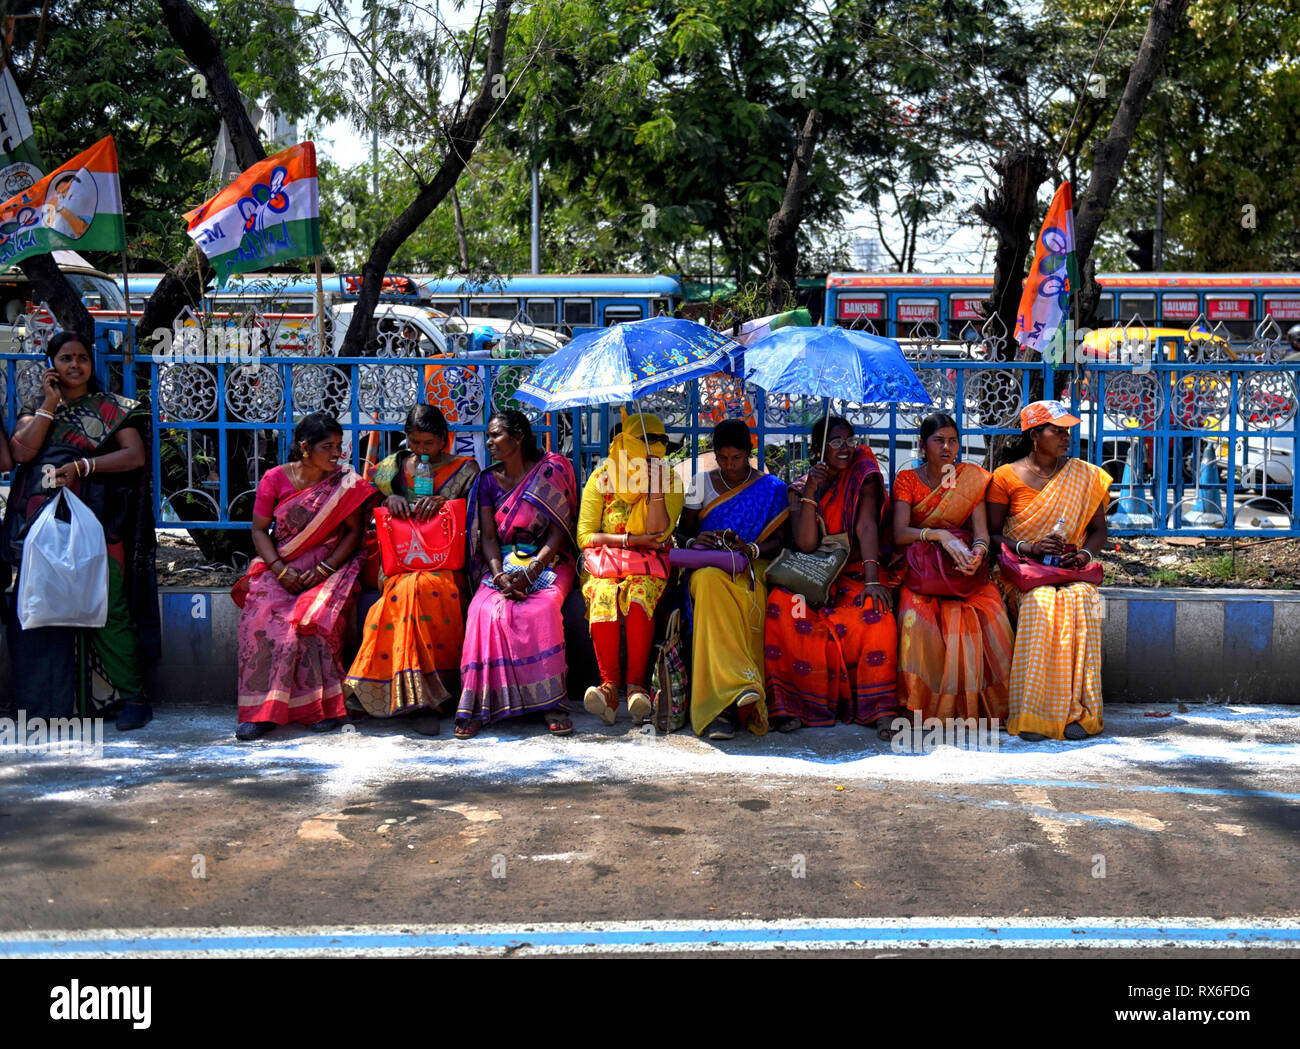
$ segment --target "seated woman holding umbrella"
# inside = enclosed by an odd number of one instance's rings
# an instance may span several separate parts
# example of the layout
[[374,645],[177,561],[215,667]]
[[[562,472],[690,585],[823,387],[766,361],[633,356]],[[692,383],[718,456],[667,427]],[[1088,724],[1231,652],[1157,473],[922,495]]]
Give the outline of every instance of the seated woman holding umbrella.
[[768,727],[764,680],[764,633],[767,592],[762,579],[769,560],[784,544],[783,527],[789,515],[787,487],[780,479],[751,467],[753,437],[745,421],[730,418],[715,426],[712,445],[718,468],[699,474],[687,499],[679,531],[686,545],[703,549],[735,549],[750,557],[751,571],[736,577],[718,567],[695,568],[689,576],[690,612],[692,625],[691,718],[694,731],[711,739],[732,739],[740,721],[754,734],[763,735]]
[[807,476],[791,485],[789,502],[795,548],[809,555],[818,549],[823,534],[846,534],[850,548],[848,561],[833,584],[829,604],[813,609],[803,597],[776,585],[769,590],[765,642],[769,714],[778,731],[792,731],[804,726],[829,726],[840,720],[872,726],[882,740],[892,738],[890,724],[897,714],[896,677],[898,642],[891,590],[897,573],[890,575],[890,505],[878,463],[867,445],[858,445],[850,422],[834,415],[820,420],[812,430],[812,447],[826,449]]

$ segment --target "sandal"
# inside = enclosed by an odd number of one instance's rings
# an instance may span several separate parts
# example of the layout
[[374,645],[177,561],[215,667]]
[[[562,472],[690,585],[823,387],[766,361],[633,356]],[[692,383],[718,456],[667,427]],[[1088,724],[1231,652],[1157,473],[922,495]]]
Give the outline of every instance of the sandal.
[[617,686],[608,682],[595,686],[589,687],[584,694],[584,708],[589,714],[601,718],[606,725],[611,725],[615,723],[618,705],[618,691]]
[[573,730],[572,720],[567,712],[558,710],[543,711],[543,717],[550,733],[556,736],[566,736],[572,734]]
[[896,716],[886,716],[878,719],[869,726],[876,731],[878,739],[888,742],[892,740],[899,732],[891,727]]
[[729,740],[734,738],[736,733],[736,724],[724,713],[715,718],[707,727],[705,731],[706,737],[711,740]]
[[761,695],[758,691],[752,690],[748,690],[740,695],[736,702],[737,708],[743,708],[757,703],[761,700]]
[[477,719],[457,719],[453,734],[456,739],[465,740],[471,739],[479,733],[483,726],[483,723]]
[[1078,722],[1071,722],[1064,728],[1063,733],[1064,739],[1071,741],[1081,741],[1088,739],[1088,734],[1085,728]]
[[773,718],[771,724],[777,731],[785,733],[793,732],[802,728],[803,724],[800,719],[793,717],[780,717]]

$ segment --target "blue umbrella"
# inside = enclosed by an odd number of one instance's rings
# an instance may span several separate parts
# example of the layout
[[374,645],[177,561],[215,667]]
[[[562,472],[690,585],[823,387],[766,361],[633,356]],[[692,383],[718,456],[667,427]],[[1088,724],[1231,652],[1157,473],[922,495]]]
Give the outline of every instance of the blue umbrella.
[[744,352],[745,378],[766,391],[833,398],[859,404],[892,403],[931,404],[931,399],[895,340],[833,326],[789,327],[780,328],[761,338]]
[[895,340],[833,326],[793,327],[780,327],[757,341],[744,352],[746,379],[767,391],[833,398],[855,403],[889,403],[928,404],[932,401]]
[[515,393],[515,397],[546,412],[584,405],[633,401],[639,397],[726,369],[741,346],[735,340],[693,320],[656,317],[616,325],[577,337],[537,367]]

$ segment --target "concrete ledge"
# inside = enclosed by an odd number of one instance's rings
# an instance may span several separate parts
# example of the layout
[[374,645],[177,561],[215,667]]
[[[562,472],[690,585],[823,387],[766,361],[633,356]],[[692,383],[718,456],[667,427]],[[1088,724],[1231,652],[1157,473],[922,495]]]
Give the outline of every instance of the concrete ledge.
[[[1300,703],[1300,591],[1103,588],[1103,689],[1107,699],[1136,702]],[[165,660],[154,672],[149,692],[160,704],[180,700],[228,706],[233,711],[236,686],[238,609],[226,589],[167,587],[160,592]],[[578,695],[595,671],[594,658],[584,624],[581,595],[575,590],[565,607],[566,637],[570,650],[571,694]],[[378,595],[364,592],[356,610],[360,622]],[[0,681],[9,679],[8,655],[0,643]]]

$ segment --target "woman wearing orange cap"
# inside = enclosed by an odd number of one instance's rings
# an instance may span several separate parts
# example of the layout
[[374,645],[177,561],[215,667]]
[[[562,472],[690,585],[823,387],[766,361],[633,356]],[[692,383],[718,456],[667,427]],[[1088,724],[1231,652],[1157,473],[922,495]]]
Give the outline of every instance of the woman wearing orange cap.
[[[1022,440],[1012,449],[1009,462],[995,470],[987,495],[988,525],[993,538],[1026,560],[1053,563],[1064,569],[1084,569],[1095,561],[1107,534],[1105,513],[1112,476],[1094,465],[1069,457],[1071,427],[1079,422],[1060,401],[1047,400],[1031,403],[1021,413]],[[1080,740],[1102,731],[1101,656],[1101,601],[1097,586],[1085,582],[1038,586],[1021,593],[1003,574],[1000,584],[1017,628],[1011,672],[1008,731],[1030,741],[1046,738]]]

